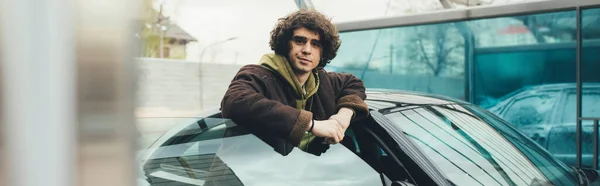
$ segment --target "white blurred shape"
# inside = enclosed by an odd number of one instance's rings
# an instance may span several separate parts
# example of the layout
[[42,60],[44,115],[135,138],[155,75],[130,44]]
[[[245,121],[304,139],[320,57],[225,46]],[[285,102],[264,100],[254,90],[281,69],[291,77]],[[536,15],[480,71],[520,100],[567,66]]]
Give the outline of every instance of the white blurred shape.
[[64,186],[73,185],[76,175],[74,169],[76,165],[74,148],[75,144],[75,87],[74,26],[73,22],[74,14],[71,1],[65,0],[49,0],[45,1],[25,0],[5,0],[0,2],[0,12],[3,56],[2,65],[3,117],[2,140],[5,145],[2,154],[5,178],[4,184],[13,186],[35,186],[39,185],[54,186]]

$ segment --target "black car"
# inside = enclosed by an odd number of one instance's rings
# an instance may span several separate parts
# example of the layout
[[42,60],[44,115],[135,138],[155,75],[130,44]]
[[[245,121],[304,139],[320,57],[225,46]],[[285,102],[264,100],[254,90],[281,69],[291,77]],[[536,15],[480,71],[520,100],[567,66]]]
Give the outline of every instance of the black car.
[[569,167],[556,159],[536,143],[490,112],[469,103],[439,96],[408,92],[368,92],[367,104],[370,108],[370,116],[364,120],[353,122],[342,142],[331,146],[326,152],[318,156],[296,149],[286,156],[277,153],[271,147],[230,120],[222,118],[218,109],[202,118],[192,118],[187,122],[170,130],[141,155],[140,185],[193,185],[216,186],[251,185],[342,185],[346,186],[409,185],[589,185],[584,175],[597,175],[595,171],[583,171]]

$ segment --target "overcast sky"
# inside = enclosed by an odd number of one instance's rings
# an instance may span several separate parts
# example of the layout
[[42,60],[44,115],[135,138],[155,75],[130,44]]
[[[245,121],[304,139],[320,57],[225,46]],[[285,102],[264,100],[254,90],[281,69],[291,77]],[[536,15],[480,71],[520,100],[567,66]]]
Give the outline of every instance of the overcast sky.
[[[203,61],[216,61],[220,63],[234,63],[243,64],[256,63],[263,54],[271,52],[268,45],[270,33],[277,19],[297,10],[295,0],[163,0],[154,0],[159,4],[164,4],[164,14],[169,17],[183,29],[199,41],[188,45],[188,61],[198,61],[202,50],[209,46],[203,56]],[[406,11],[413,11],[424,12],[441,8],[438,0],[312,0],[313,4],[317,10],[332,18],[333,23],[370,19],[387,16],[393,16],[401,14]],[[495,3],[521,2],[531,0],[495,0]],[[220,42],[231,38],[237,38],[226,42]]]
[[[277,19],[297,10],[295,0],[263,0],[259,1],[239,0],[163,0],[165,14],[200,42],[188,45],[188,60],[199,61],[200,52],[207,46],[231,38],[238,38],[233,40],[214,45],[208,48],[203,56],[203,61],[218,61],[222,63],[237,63],[241,64],[256,63],[263,54],[271,52],[268,45],[270,33]],[[358,19],[365,19],[383,16],[388,0],[312,0],[315,6],[335,22],[345,22]],[[334,8],[340,4],[344,4],[344,8]]]

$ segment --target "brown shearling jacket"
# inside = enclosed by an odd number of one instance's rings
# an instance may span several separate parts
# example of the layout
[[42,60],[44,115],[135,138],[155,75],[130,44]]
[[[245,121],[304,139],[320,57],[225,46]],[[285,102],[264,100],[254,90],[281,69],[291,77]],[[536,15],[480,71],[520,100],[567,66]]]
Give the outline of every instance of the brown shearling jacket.
[[[366,99],[365,88],[361,80],[350,74],[327,72],[323,69],[316,70],[320,82],[317,93],[308,98],[306,106],[304,110],[296,109],[297,97],[292,86],[279,74],[259,65],[246,65],[240,69],[233,79],[225,94],[221,104],[222,117],[231,119],[237,124],[245,128],[270,145],[278,152],[286,156],[294,147],[298,146],[312,119],[319,120],[327,120],[331,116],[337,113],[340,108],[345,107],[353,109],[355,113],[354,119],[365,118],[368,114],[368,108],[364,101]],[[322,145],[322,138],[308,145],[315,149],[323,149],[323,147],[313,147]],[[322,152],[310,152],[317,154]]]

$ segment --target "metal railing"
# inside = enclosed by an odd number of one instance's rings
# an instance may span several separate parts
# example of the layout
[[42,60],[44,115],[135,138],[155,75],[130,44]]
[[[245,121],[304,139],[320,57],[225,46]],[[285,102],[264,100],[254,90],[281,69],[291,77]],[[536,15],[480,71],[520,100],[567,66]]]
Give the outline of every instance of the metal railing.
[[590,121],[594,121],[593,138],[593,163],[592,167],[598,171],[598,123],[600,118],[588,118],[582,117],[582,72],[582,50],[583,46],[582,31],[582,11],[587,9],[598,8],[600,7],[600,2],[596,1],[593,3],[583,5],[576,8],[576,30],[577,28],[576,39],[577,43],[576,48],[576,102],[576,112],[577,116],[576,127],[576,163],[577,167],[582,167],[582,121],[586,120]]

